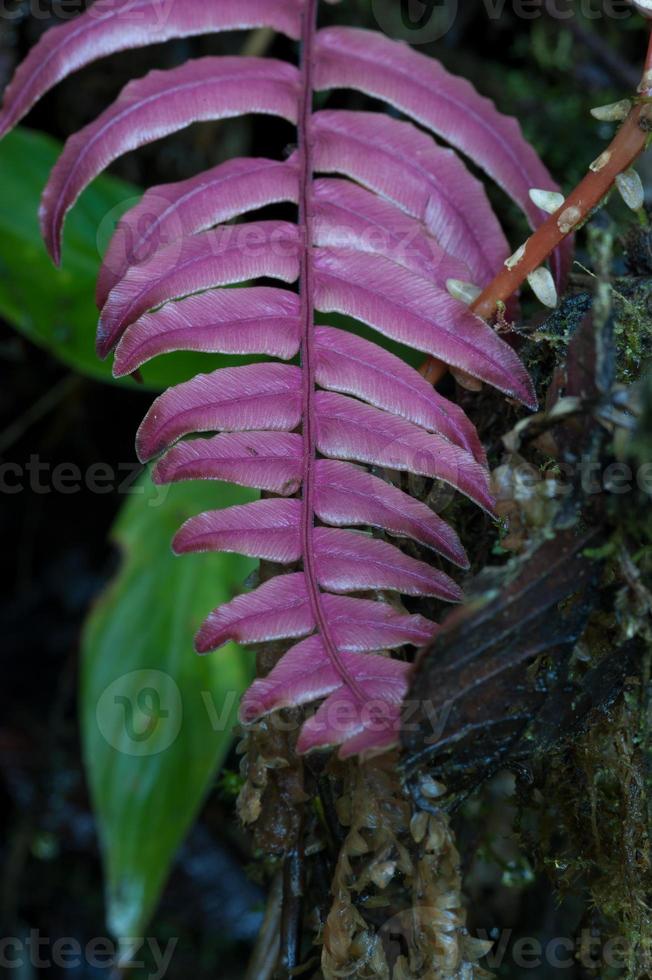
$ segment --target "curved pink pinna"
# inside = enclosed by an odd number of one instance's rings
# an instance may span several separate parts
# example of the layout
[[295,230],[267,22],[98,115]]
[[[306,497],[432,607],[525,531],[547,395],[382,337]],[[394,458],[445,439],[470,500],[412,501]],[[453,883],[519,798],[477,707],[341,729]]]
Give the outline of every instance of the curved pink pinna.
[[138,204],[124,215],[112,237],[100,269],[96,293],[98,309],[103,307],[111,291],[124,277],[131,266],[148,261],[157,251],[171,244],[269,204],[284,201],[296,202],[298,195],[298,176],[294,163],[254,158],[238,158],[221,164],[212,170],[188,180],[149,189]]
[[293,38],[299,37],[302,0],[222,0],[218,3],[209,3],[203,0],[126,0],[99,0],[79,16],[45,32],[20,65],[5,92],[0,118],[0,138],[21,121],[36,102],[60,81],[90,63],[117,52],[163,42],[172,39],[225,31],[268,26]]
[[117,158],[127,152],[185,128],[195,122],[223,119],[253,112],[277,115],[296,123],[299,76],[296,68],[287,63],[270,59],[225,57],[205,57],[167,71],[153,71],[141,79],[128,83],[114,104],[95,120],[68,140],[44,191],[39,214],[43,238],[54,261],[59,264],[61,255],[61,234],[66,215],[86,187]]

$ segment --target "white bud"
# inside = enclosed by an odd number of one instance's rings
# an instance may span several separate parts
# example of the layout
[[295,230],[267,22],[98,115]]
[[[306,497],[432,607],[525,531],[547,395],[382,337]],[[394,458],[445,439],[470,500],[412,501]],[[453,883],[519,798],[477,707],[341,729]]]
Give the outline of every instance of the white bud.
[[629,99],[624,99],[613,103],[593,108],[590,111],[592,116],[599,121],[610,122],[616,122],[623,121],[627,116],[631,110],[632,104]]
[[381,890],[387,887],[396,873],[397,861],[386,861],[378,864],[373,867],[370,873],[370,877],[373,883]]
[[562,193],[533,188],[529,190],[529,197],[535,205],[545,211],[549,214],[553,214],[563,206],[565,199]]
[[652,0],[630,0],[633,4],[643,15],[648,17],[652,17]]
[[524,258],[526,250],[526,243],[519,247],[513,255],[506,259],[504,264],[509,271],[513,270],[520,262]]
[[428,826],[428,815],[426,811],[419,810],[413,815],[410,822],[410,829],[412,837],[416,843],[421,843],[423,840],[426,834]]
[[557,306],[558,299],[557,292],[553,277],[550,272],[546,267],[542,266],[532,272],[527,278],[530,286],[537,297],[542,304],[553,309]]
[[591,163],[589,168],[592,172],[597,173],[601,171],[604,167],[608,165],[612,155],[611,151],[605,150],[598,158]]
[[419,788],[423,795],[431,799],[435,799],[445,794],[446,788],[443,784],[437,781],[431,775],[426,775],[421,777],[419,784]]
[[625,204],[634,211],[638,211],[643,207],[645,199],[645,191],[639,174],[633,169],[630,169],[617,175],[615,181],[618,190]]
[[449,293],[453,298],[462,302],[470,306],[480,295],[483,290],[474,284],[451,278],[446,281],[446,287]]
[[[424,851],[437,854],[436,853],[440,852],[444,845],[446,837],[445,831],[441,821],[434,816],[430,816],[429,823],[428,835],[424,845]],[[440,931],[438,938],[439,942],[444,936]]]
[[581,220],[582,218],[582,211],[576,206],[570,206],[563,211],[560,215],[557,222],[560,232],[565,235],[572,231]]

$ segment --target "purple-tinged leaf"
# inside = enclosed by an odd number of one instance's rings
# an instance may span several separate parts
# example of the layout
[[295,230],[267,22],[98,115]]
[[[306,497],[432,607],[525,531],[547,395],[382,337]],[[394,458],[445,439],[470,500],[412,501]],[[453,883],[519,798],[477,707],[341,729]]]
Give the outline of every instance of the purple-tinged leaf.
[[340,757],[345,758],[347,754],[347,743],[354,738],[368,749],[387,748],[398,741],[400,730],[400,709],[407,690],[410,664],[377,655],[365,658],[365,663],[356,662],[355,667],[356,686],[363,696],[342,684],[327,699],[303,726],[297,744],[298,751],[304,753],[341,744]]
[[100,356],[106,356],[122,335],[127,327],[148,311],[169,301],[215,287],[232,284],[263,276],[273,277],[293,283],[299,276],[299,239],[297,226],[286,222],[268,221],[221,227],[173,244],[155,254],[149,262],[131,268],[124,279],[113,289],[102,312],[98,328],[97,347]]
[[[292,647],[266,677],[257,679],[244,697],[240,711],[240,718],[245,725],[283,706],[306,704],[325,697],[329,698],[304,727],[299,742],[299,750],[304,751],[341,744],[340,757],[388,747],[396,743],[400,729],[400,707],[406,694],[411,667],[409,663],[383,656],[348,652],[338,644],[339,665],[334,665],[320,636],[311,636]],[[347,603],[369,608],[369,616],[382,610],[391,611],[387,605],[361,600],[344,599],[326,595],[324,599],[331,615],[330,603]],[[355,691],[345,686],[344,675],[355,678]],[[436,630],[435,624],[427,624],[430,629]]]
[[424,637],[433,636],[439,628],[436,624],[418,615],[408,615],[383,602],[328,594],[321,595],[322,606],[327,616],[331,634],[339,651],[359,652],[398,648],[407,644],[421,646],[425,641]]
[[233,552],[265,560],[286,564],[298,560],[301,555],[300,521],[302,502],[296,499],[263,499],[252,503],[204,513],[187,521],[175,537],[172,547],[177,554],[212,551]]
[[499,272],[511,250],[487,197],[483,185],[471,175],[464,164],[452,150],[439,147],[431,137],[410,124],[375,113],[325,109],[313,117],[314,158],[316,170],[345,174],[390,201],[424,224],[443,250],[469,267],[472,281],[483,286]]
[[[490,100],[480,95],[467,80],[448,73],[439,62],[377,32],[346,27],[331,27],[317,33],[315,83],[317,89],[354,88],[387,102],[460,149],[487,172],[522,208],[534,228],[549,217],[530,200],[530,188],[559,190],[547,169],[523,135],[517,121],[500,113]],[[563,277],[568,264],[571,246],[568,242],[557,255],[557,272]]]
[[[319,582],[324,588],[338,592],[385,588],[416,595],[434,595],[449,601],[459,601],[461,592],[448,576],[424,563],[407,556],[392,545],[356,532],[317,527],[314,532],[315,552]],[[300,518],[302,505],[300,500],[265,499],[257,502],[202,514],[188,521],[176,536],[173,547],[177,553],[212,551],[237,552],[262,559],[287,564],[301,558]]]
[[329,457],[378,465],[439,479],[458,489],[486,510],[492,512],[494,502],[489,490],[487,472],[470,454],[437,435],[429,433],[410,422],[361,403],[347,396],[326,392],[318,392],[315,400],[317,428],[317,446],[320,452]]
[[317,249],[314,259],[315,273],[315,307],[323,313],[336,312],[355,317],[393,339],[441,359],[534,408],[537,403],[530,377],[513,349],[496,335],[494,330],[446,292],[380,256],[358,253],[350,249]]
[[[243,698],[239,713],[241,722],[246,725],[281,707],[301,705],[323,698],[341,686],[342,680],[320,637],[314,634],[288,650],[267,677],[255,680]],[[356,670],[359,661],[366,654],[340,654],[348,669]]]
[[239,596],[215,610],[204,623],[196,637],[196,648],[199,653],[206,653],[221,646],[230,640],[243,644],[249,644],[273,640],[305,636],[313,630],[315,622],[309,599],[304,573],[300,572],[277,576],[250,592]]
[[449,576],[425,563],[406,555],[395,546],[357,531],[318,527],[313,531],[317,577],[321,587],[336,592],[364,591],[374,589],[390,589],[409,595],[422,595],[435,596],[445,601],[458,602],[463,598],[460,588]]
[[375,406],[407,419],[431,431],[436,432],[469,451],[479,463],[486,464],[486,456],[474,426],[457,405],[444,398],[413,368],[397,357],[369,341],[337,328],[322,326],[315,329],[316,380],[323,388],[353,395]]
[[[145,193],[142,200],[121,219],[109,245],[100,270],[96,293],[97,305],[101,309],[115,285],[124,277],[131,266],[148,261],[158,250],[192,234],[207,230],[216,225],[269,204],[284,201],[296,202],[298,197],[298,177],[294,161],[280,162],[272,160],[240,158],[228,161],[207,172],[186,181],[155,187]],[[465,278],[451,273],[450,278]]]
[[[279,576],[214,611],[199,632],[196,643],[197,651],[204,653],[217,648],[230,640],[244,644],[299,637],[309,634],[316,627],[303,572],[298,572]],[[336,648],[343,652],[361,652],[394,648],[409,644],[420,646],[435,635],[440,627],[423,617],[401,613],[385,603],[324,593],[320,598]]]
[[132,373],[153,357],[179,350],[232,354],[263,354],[289,361],[297,354],[300,344],[299,298],[288,291],[266,287],[215,290],[195,295],[166,305],[153,314],[146,314],[127,328],[116,350],[113,371],[114,377],[122,377]]
[[348,737],[339,749],[338,757],[344,761],[350,758],[359,757],[364,760],[386,752],[398,745],[400,740],[402,703],[408,693],[410,670],[406,671],[405,691],[401,698],[401,703],[388,704],[382,723],[369,723],[359,734]]
[[195,439],[177,444],[157,462],[153,472],[154,482],[161,484],[197,479],[220,480],[288,496],[295,494],[301,485],[303,456],[303,440],[300,434],[264,431],[243,433],[226,433],[207,439]]
[[467,265],[445,252],[432,235],[426,233],[423,224],[401,210],[394,204],[347,180],[321,179],[315,182],[313,194],[314,208],[313,212],[314,244],[320,246],[332,246],[352,248],[381,255],[440,286],[444,286],[448,278],[453,278],[467,281],[472,277]]
[[[196,637],[201,653],[234,639],[242,643],[303,638],[253,690],[242,708],[245,721],[278,707],[326,698],[298,741],[300,751],[340,744],[340,755],[372,752],[396,742],[409,665],[384,655],[390,648],[427,643],[437,630],[435,624],[382,603],[332,593],[383,590],[459,601],[462,592],[448,576],[368,530],[414,539],[464,566],[467,558],[455,533],[429,507],[353,463],[417,473],[449,483],[488,510],[492,509],[484,451],[469,420],[399,359],[370,343],[331,327],[314,326],[314,312],[348,314],[398,342],[435,356],[533,406],[533,389],[514,351],[442,287],[450,277],[484,284],[501,268],[510,250],[482,186],[452,150],[443,148],[415,125],[372,112],[311,112],[311,86],[352,86],[383,99],[441,134],[483,165],[538,219],[528,190],[550,184],[516,127],[469,87],[429,60],[388,39],[346,29],[321,32],[313,58],[312,7],[301,0],[162,0],[166,18],[156,0],[99,0],[89,12],[41,41],[10,89],[0,129],[18,119],[56,81],[97,57],[157,39],[266,24],[302,38],[302,69],[267,58],[206,58],[167,72],[154,72],[128,86],[111,109],[68,141],[44,194],[41,216],[46,242],[58,261],[64,217],[85,186],[120,154],[196,122],[250,113],[274,114],[298,125],[297,152],[285,163],[259,159],[225,162],[202,176],[152,190],[123,218],[106,256],[96,294],[102,309],[97,348],[105,356],[119,341],[114,374],[132,373],[153,356],[179,350],[294,358],[301,349],[301,364],[255,364],[201,375],[160,395],[138,432],[138,451],[143,460],[164,452],[153,472],[157,483],[199,478],[232,481],[278,495],[251,504],[200,514],[175,536],[176,551],[231,550],[303,569],[271,581],[215,610]],[[283,201],[299,204],[299,225],[276,221],[224,226],[253,210]],[[262,276],[299,284],[299,293],[249,284]],[[321,170],[350,180],[312,177]]]
[[[280,707],[306,704],[325,697],[342,687],[342,677],[329,657],[323,642],[319,636],[311,636],[292,647],[266,677],[255,681],[243,699],[240,711],[241,722],[248,724]],[[385,657],[359,653],[340,653],[342,661],[347,671],[363,684],[371,678],[383,679],[389,688],[400,688],[402,698],[408,664]]]
[[94,121],[68,140],[44,191],[40,212],[42,235],[56,264],[60,261],[62,227],[67,213],[88,184],[122,154],[182,129],[195,122],[227,118],[254,112],[277,115],[296,122],[299,76],[296,68],[288,63],[271,59],[232,57],[215,58],[209,57],[189,62],[172,70],[151,72],[146,76],[127,85],[115,103]]
[[339,526],[366,525],[382,528],[392,534],[409,537],[433,549],[463,568],[468,568],[468,559],[456,534],[443,520],[426,505],[361,468],[350,463],[323,459],[316,463],[316,479],[314,502],[316,514],[323,523]]
[[[342,679],[334,663],[329,657],[323,642],[319,636],[310,636],[289,649],[268,676],[255,681],[243,697],[240,707],[240,720],[246,725],[267,714],[280,708],[310,703],[326,696],[341,687]],[[365,653],[350,653],[340,655],[348,670],[355,671],[358,666],[357,662]]]
[[92,62],[116,52],[163,42],[173,38],[181,38],[222,31],[245,29],[268,26],[295,39],[299,37],[301,0],[220,0],[219,4],[198,0],[101,0],[79,16],[46,32],[18,68],[6,91],[0,118],[0,138],[21,120],[38,100],[61,80]]
[[136,441],[138,455],[142,462],[151,459],[181,437],[189,433],[222,430],[241,432],[265,427],[270,430],[290,431],[299,424],[301,417],[301,371],[299,367],[275,363],[218,369],[210,374],[197,376],[189,381],[169,389],[157,398],[138,430]]

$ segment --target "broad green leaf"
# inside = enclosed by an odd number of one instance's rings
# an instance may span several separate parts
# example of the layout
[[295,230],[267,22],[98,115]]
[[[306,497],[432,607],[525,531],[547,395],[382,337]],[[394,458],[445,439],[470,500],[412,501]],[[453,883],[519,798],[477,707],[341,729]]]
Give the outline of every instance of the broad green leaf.
[[123,555],[119,574],[91,612],[83,638],[81,709],[85,761],[104,854],[108,926],[117,938],[142,935],[159,897],[173,859],[230,745],[238,701],[251,676],[251,658],[233,644],[203,659],[193,652],[193,633],[212,608],[232,598],[256,563],[234,555],[172,556],[169,539],[185,519],[202,511],[255,499],[256,493],[224,484],[197,482],[156,489],[146,473],[118,518],[112,534]]
[[[40,237],[37,214],[41,193],[61,148],[57,141],[33,131],[18,128],[0,143],[0,314],[20,332],[78,371],[97,379],[112,381],[111,360],[102,363],[96,356],[94,346],[98,312],[94,302],[95,286],[100,258],[121,215],[139,199],[141,191],[135,186],[111,177],[99,177],[85,192],[69,217],[65,231],[62,269],[54,268]],[[207,370],[232,363],[242,363],[242,359],[189,353],[163,356],[142,369],[143,382],[147,387],[159,390]],[[127,378],[119,383],[134,386],[135,382]]]

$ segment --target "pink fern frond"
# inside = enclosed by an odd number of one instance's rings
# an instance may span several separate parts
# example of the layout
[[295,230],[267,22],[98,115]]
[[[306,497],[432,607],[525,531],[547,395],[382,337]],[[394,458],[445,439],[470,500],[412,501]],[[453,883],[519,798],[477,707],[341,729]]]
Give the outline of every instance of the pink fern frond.
[[[316,313],[353,317],[378,335],[438,358],[533,408],[536,403],[532,383],[513,348],[446,291],[450,278],[487,285],[512,251],[482,185],[454,150],[460,150],[507,191],[536,226],[543,216],[529,198],[530,187],[555,189],[555,184],[514,121],[432,59],[375,33],[346,28],[316,29],[318,0],[167,0],[164,13],[156,0],[102,0],[79,17],[45,34],[15,74],[0,114],[2,136],[57,82],[96,59],[120,50],[217,31],[267,26],[301,41],[300,67],[270,58],[206,57],[133,81],[100,117],[68,140],[43,195],[41,222],[45,243],[58,263],[65,216],[86,186],[120,155],[199,122],[259,113],[274,115],[296,126],[298,147],[285,162],[258,158],[230,160],[197,177],[152,189],[122,218],[103,261],[97,288],[99,355],[115,350],[114,375],[131,374],[154,357],[181,350],[274,358],[197,376],[159,396],[137,432],[139,459],[156,459],[152,479],[161,484],[193,479],[224,480],[265,492],[261,500],[201,514],[186,522],[174,539],[175,552],[234,551],[289,567],[268,581],[214,610],[196,636],[197,651],[206,653],[232,641],[248,644],[296,640],[267,677],[256,680],[242,702],[241,717],[246,724],[283,706],[321,704],[304,725],[297,745],[301,752],[338,744],[342,756],[381,751],[396,741],[410,669],[410,650],[433,639],[435,623],[368,596],[371,591],[459,602],[462,590],[443,570],[401,548],[405,538],[465,569],[469,562],[458,536],[442,517],[399,486],[401,472],[438,480],[493,513],[486,457],[475,428],[459,406],[444,398],[396,355],[346,329],[316,323]],[[381,112],[313,109],[314,91],[349,87],[388,103],[410,120],[395,119]],[[278,202],[298,206],[298,221],[240,219]],[[440,147],[421,126],[437,134],[456,149]],[[557,256],[557,275],[562,279],[567,253]]]
[[434,433],[430,433],[414,424],[343,395],[319,391],[315,399],[316,434],[315,440],[318,451],[328,457],[387,467],[441,480],[459,490],[488,511],[493,513],[493,503],[486,469],[467,452]]

